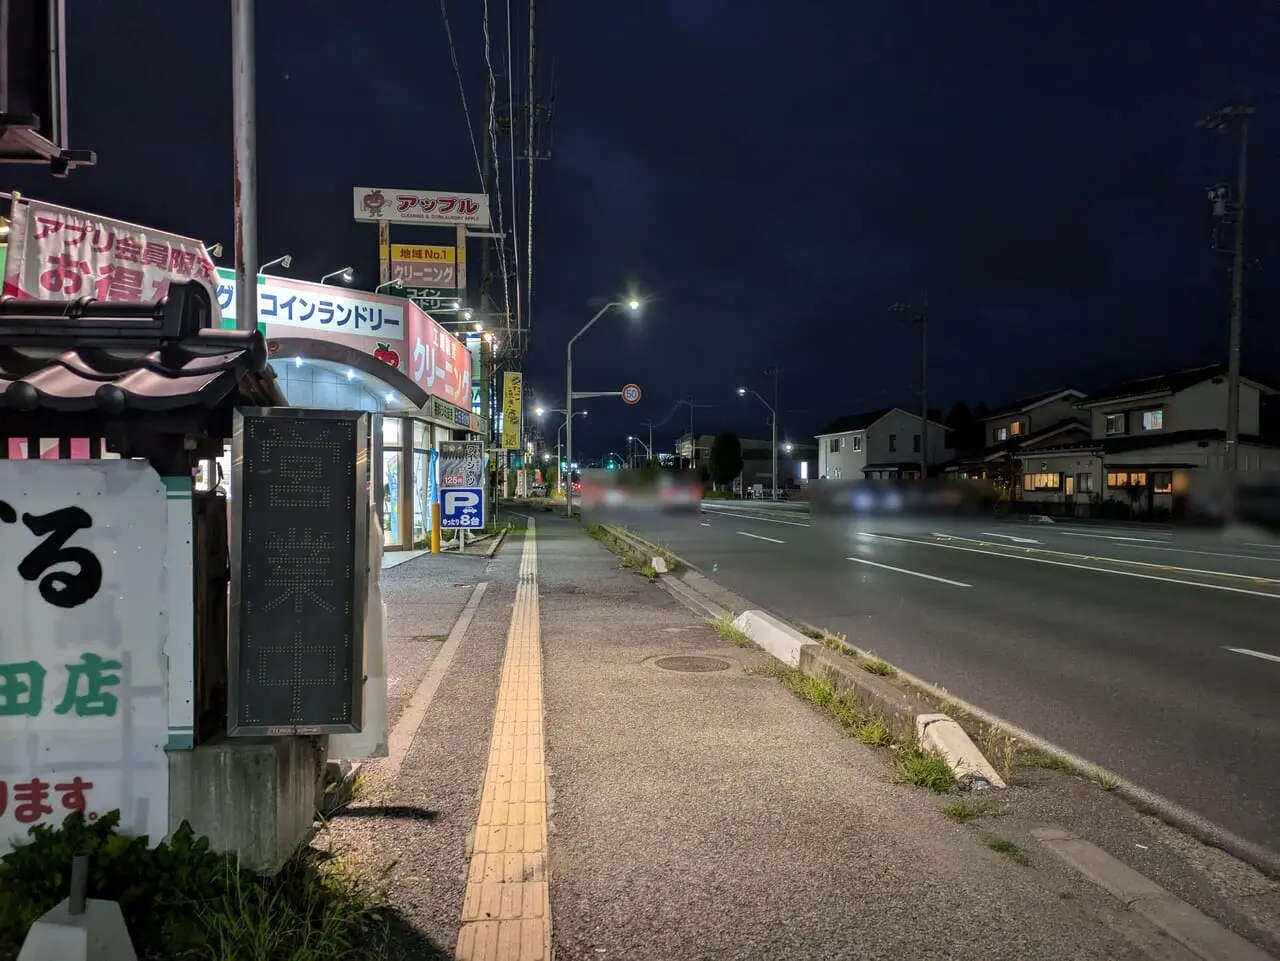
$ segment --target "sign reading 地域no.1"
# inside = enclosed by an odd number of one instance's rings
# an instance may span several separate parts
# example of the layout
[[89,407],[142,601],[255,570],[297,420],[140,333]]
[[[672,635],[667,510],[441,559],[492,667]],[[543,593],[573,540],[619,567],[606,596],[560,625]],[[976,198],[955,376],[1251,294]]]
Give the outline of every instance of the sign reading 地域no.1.
[[73,810],[93,819],[118,808],[123,832],[159,842],[168,832],[168,707],[166,589],[167,487],[151,466],[136,460],[65,461],[0,461],[0,678],[0,854],[37,824],[56,826]]

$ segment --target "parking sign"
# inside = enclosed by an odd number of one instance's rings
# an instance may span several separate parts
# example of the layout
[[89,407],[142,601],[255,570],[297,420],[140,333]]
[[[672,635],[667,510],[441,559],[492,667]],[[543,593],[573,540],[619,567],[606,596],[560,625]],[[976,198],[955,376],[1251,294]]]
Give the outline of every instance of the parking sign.
[[483,488],[464,489],[456,488],[442,488],[440,495],[441,499],[441,529],[481,529],[484,525]]

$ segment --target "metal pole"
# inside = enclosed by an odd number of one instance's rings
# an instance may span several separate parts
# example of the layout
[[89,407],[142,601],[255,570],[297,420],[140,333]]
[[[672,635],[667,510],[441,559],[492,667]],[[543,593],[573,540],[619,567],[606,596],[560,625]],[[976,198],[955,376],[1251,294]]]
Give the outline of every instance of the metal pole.
[[775,391],[774,396],[774,405],[771,412],[773,425],[773,435],[772,440],[773,454],[772,499],[776,501],[778,497],[778,443],[777,439],[778,425],[778,381],[779,373],[776,365],[773,369]]
[[1247,194],[1247,161],[1249,120],[1247,114],[1241,118],[1241,132],[1238,177],[1238,208],[1235,229],[1232,275],[1228,365],[1228,401],[1225,461],[1224,519],[1228,524],[1236,520],[1239,448],[1240,368],[1240,350],[1244,260],[1245,219]]
[[573,515],[572,498],[572,437],[573,429],[572,425],[573,413],[572,403],[573,397],[572,354],[573,339],[567,343],[566,356],[566,396],[565,400],[566,432],[566,461],[569,465],[568,476],[565,487],[566,495],[566,517],[571,519]]
[[237,329],[257,330],[258,293],[256,279],[258,259],[257,226],[256,128],[254,50],[254,0],[232,0],[233,111],[234,115],[234,192],[236,307]]
[[921,480],[928,479],[928,384],[927,380],[928,372],[927,333],[928,324],[927,313],[927,297],[925,305],[919,316],[919,321],[921,329],[921,415],[922,419],[920,452]]

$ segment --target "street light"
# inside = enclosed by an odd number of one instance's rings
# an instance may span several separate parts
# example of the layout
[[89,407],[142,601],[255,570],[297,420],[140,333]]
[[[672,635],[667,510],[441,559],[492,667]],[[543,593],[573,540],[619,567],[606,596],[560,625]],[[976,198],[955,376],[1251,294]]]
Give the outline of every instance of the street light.
[[223,254],[223,245],[219,242],[205,247],[206,252],[214,259],[222,258]]
[[394,287],[401,287],[403,286],[397,278],[380,284],[375,287],[374,292],[375,294],[381,292],[382,290]]
[[777,431],[777,417],[776,410],[755,390],[739,386],[738,391],[739,396],[753,395],[769,410],[772,427],[772,499],[777,499],[778,493],[777,483],[778,479],[778,454]]
[[644,448],[647,460],[652,460],[652,450],[650,445],[646,445],[641,439],[633,435],[628,435],[627,440],[629,444],[633,445],[637,444]]
[[[569,460],[567,455],[563,462],[560,456],[561,442],[560,438],[568,422],[567,412],[563,409],[538,407],[535,411],[536,416],[541,417],[547,413],[558,413],[566,415],[566,419],[560,426],[557,433],[556,452],[557,465]],[[588,411],[577,411],[572,415],[575,417],[587,417]],[[558,465],[557,475],[559,481],[562,477],[562,472]]]
[[350,284],[354,278],[354,270],[352,266],[347,266],[341,269],[325,275],[319,280],[322,285],[328,282],[330,278],[338,277],[344,284]]
[[268,262],[260,267],[258,271],[259,274],[264,274],[266,270],[274,266],[278,265],[287,270],[291,267],[291,255],[287,254]]
[[[566,352],[566,422],[568,426],[566,434],[566,459],[572,462],[572,411],[573,389],[572,354],[574,342],[582,336],[607,312],[612,308],[626,308],[633,312],[638,312],[642,305],[639,300],[633,298],[623,302],[608,302],[568,341]],[[572,499],[571,490],[567,493],[566,516],[572,518]]]

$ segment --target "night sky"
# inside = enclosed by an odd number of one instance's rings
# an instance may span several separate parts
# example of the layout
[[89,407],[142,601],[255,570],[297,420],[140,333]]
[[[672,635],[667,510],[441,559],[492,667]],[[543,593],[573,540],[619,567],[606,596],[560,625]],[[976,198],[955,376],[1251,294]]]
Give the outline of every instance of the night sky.
[[[536,165],[531,339],[525,372],[542,404],[563,405],[564,342],[595,312],[592,303],[638,291],[653,298],[640,319],[606,317],[578,343],[574,387],[612,391],[633,380],[645,390],[636,408],[597,399],[576,433],[580,447],[600,455],[692,393],[698,404],[697,429],[767,437],[764,407],[734,393],[740,383],[771,393],[765,367],[781,368],[782,434],[799,441],[839,414],[896,404],[915,409],[919,364],[917,332],[886,310],[894,301],[930,299],[931,406],[999,401],[1057,387],[1099,388],[1110,380],[1226,358],[1230,257],[1211,252],[1206,185],[1234,180],[1237,138],[1198,132],[1194,122],[1224,103],[1247,102],[1259,109],[1251,133],[1249,256],[1261,262],[1246,280],[1244,364],[1280,373],[1280,246],[1275,225],[1280,203],[1280,36],[1274,4],[1242,0],[1137,2],[662,0],[541,0],[537,6],[539,86],[548,95],[556,66],[551,158]],[[351,220],[353,185],[477,191],[480,183],[439,5],[432,0],[264,0],[257,5],[261,259],[292,253],[294,277],[313,279],[352,262],[365,289],[376,284],[376,228]],[[72,145],[98,150],[100,165],[55,182],[42,168],[9,167],[9,184],[31,195],[233,246],[230,14],[219,0],[68,0]],[[449,0],[449,16],[477,137],[483,135],[485,65],[479,1]],[[519,94],[527,57],[527,4],[516,0],[512,12]],[[506,6],[493,0],[490,11],[495,71],[506,63]],[[450,230],[393,228],[394,243],[448,243]],[[663,450],[689,419],[682,409],[654,436]],[[505,220],[512,212],[505,140],[501,145]]]

